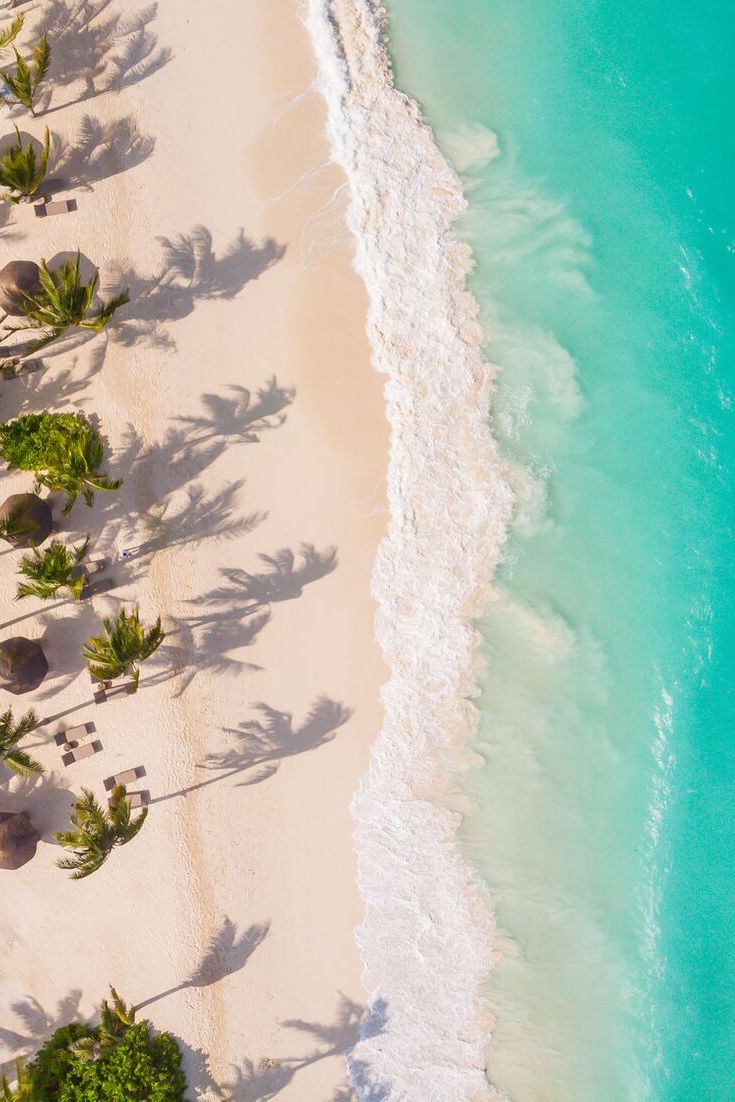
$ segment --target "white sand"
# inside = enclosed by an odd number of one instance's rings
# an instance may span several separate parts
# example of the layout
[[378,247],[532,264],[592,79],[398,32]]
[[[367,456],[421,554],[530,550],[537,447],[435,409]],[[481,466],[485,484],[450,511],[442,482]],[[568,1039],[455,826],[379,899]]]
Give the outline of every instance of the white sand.
[[[328,161],[309,41],[297,18],[295,0],[219,0],[215,18],[209,5],[163,0],[147,33],[173,55],[143,80],[19,124],[35,135],[46,125],[72,142],[86,114],[105,127],[131,116],[156,148],[136,165],[75,193],[80,209],[67,217],[36,221],[29,210],[14,211],[0,239],[0,259],[50,257],[76,247],[101,266],[104,283],[117,287],[115,270],[133,269],[132,304],[114,333],[45,358],[43,372],[2,385],[3,413],[79,408],[100,418],[111,446],[110,471],[127,479],[120,493],[75,506],[62,535],[94,534],[97,553],[158,542],[149,552],[113,565],[117,588],[81,607],[13,604],[15,551],[2,555],[3,638],[20,631],[43,642],[51,669],[39,691],[13,700],[17,713],[32,705],[44,717],[70,712],[30,739],[48,774],[35,788],[0,773],[0,807],[27,807],[44,838],[33,861],[17,872],[0,872],[0,1062],[33,1049],[74,1013],[89,1015],[112,981],[128,1001],[156,1000],[143,1012],[185,1044],[192,1096],[322,1101],[337,1097],[345,1076],[341,1051],[356,1039],[355,1025],[365,999],[352,932],[362,912],[354,882],[349,802],[381,719],[377,690],[384,674],[372,636],[371,561],[385,522],[383,477],[387,444],[379,380],[370,370],[364,328],[364,291],[353,273],[340,200],[329,203],[343,180]],[[142,834],[89,879],[73,883],[54,865],[61,851],[52,841],[81,785],[103,797],[103,777],[142,764],[153,803]],[[121,601],[139,600],[144,619],[163,613],[170,639],[142,674],[140,694],[95,707],[78,651],[97,619]],[[338,568],[303,587],[303,595],[271,604],[271,618],[257,632],[241,598],[206,599],[228,582],[221,569],[263,571],[258,555],[305,543],[338,549]],[[200,275],[193,293],[182,276],[163,290],[149,281],[165,270],[160,236],[188,235],[205,226],[219,259],[242,231],[253,247]],[[283,423],[238,441],[246,413],[233,405],[235,385],[255,393],[273,376],[296,393]],[[103,752],[64,771],[51,736],[66,723],[94,722]],[[253,728],[257,701],[293,715],[293,735],[282,722],[276,758],[259,763]],[[352,711],[350,718],[323,738],[304,722],[312,703],[322,695]],[[74,58],[57,49],[52,109],[85,89],[60,83]],[[211,431],[174,419],[211,417],[202,395],[220,400]],[[4,493],[31,487],[29,476],[5,475]],[[69,36],[88,56],[93,45],[76,29]],[[114,0],[98,27],[128,6]],[[114,33],[131,32],[136,18],[128,13]],[[118,55],[137,40],[129,35],[111,50]],[[57,5],[49,0],[28,21]]]

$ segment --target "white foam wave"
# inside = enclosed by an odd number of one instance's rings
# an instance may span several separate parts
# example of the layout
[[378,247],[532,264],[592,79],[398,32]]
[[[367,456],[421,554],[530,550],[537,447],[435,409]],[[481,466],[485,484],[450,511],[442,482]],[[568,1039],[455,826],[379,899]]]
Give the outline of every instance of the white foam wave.
[[456,836],[460,818],[441,803],[474,731],[479,636],[471,621],[483,612],[511,513],[511,492],[488,427],[491,371],[483,360],[476,304],[464,287],[472,256],[451,227],[465,207],[459,180],[440,154],[414,103],[394,87],[382,34],[383,13],[374,0],[308,0],[307,21],[315,44],[333,154],[348,174],[351,192],[348,220],[356,240],[356,265],[371,297],[368,324],[375,366],[388,377],[385,390],[392,437],[388,484],[390,526],[375,563],[373,585],[379,608],[375,628],[392,674],[384,689],[385,721],[353,804],[359,882],[367,910],[358,934],[373,1013],[351,1057],[352,1078],[362,1098],[455,1102],[497,1098],[488,1083],[484,1059],[491,1021],[478,992],[491,964],[493,924],[484,887],[461,855]]

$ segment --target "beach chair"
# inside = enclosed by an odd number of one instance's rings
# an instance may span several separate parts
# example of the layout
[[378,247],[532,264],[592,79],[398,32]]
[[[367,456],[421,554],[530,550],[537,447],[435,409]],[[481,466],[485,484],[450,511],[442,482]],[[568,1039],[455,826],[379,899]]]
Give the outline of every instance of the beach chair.
[[75,199],[46,202],[45,200],[34,205],[36,217],[44,217],[73,212],[77,211],[77,204]]
[[110,776],[103,781],[106,790],[111,791],[116,785],[126,785],[137,780],[140,775],[143,775],[144,771],[142,767],[128,769],[116,775]]
[[138,809],[148,804],[149,800],[149,793],[146,791],[135,791],[133,792],[126,793],[126,801],[131,809]]
[[62,755],[61,759],[64,766],[67,767],[72,764],[90,756],[102,749],[101,742],[91,742],[77,747]]
[[61,732],[53,737],[57,746],[63,746],[77,742],[85,738],[88,730],[87,724],[82,724]]

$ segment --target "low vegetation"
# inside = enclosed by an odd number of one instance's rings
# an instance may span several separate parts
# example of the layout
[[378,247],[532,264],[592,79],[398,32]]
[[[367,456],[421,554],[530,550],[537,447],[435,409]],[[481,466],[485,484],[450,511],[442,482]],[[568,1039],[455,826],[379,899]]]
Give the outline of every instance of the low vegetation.
[[67,497],[64,513],[69,513],[80,493],[89,507],[93,504],[95,491],[115,491],[122,484],[120,480],[112,480],[99,470],[103,460],[103,445],[99,434],[82,413],[43,413],[25,415],[0,425],[0,453],[10,467],[33,472],[36,480],[36,491],[43,485],[52,491],[63,491]]
[[112,1001],[102,1000],[99,1025],[76,1022],[60,1027],[28,1064],[17,1063],[14,1087],[6,1079],[0,1078],[0,1102],[143,1102],[183,1102],[186,1085],[181,1066],[181,1052],[175,1039],[169,1033],[155,1034],[148,1019],[136,1022],[134,1008],[125,1004],[115,990],[111,988]]

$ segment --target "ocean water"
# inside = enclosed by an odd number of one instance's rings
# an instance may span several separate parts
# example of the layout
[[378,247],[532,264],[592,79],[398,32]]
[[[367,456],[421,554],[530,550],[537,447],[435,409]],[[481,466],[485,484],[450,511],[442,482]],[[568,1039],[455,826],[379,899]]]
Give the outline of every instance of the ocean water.
[[[470,285],[480,305],[488,359],[499,367],[490,420],[515,494],[515,516],[483,624],[486,658],[477,749],[483,764],[464,781],[476,806],[462,826],[463,847],[489,886],[499,956],[484,988],[496,1021],[487,1054],[490,1081],[511,1102],[729,1102],[735,1097],[735,706],[734,428],[735,354],[735,130],[730,119],[735,98],[735,6],[720,0],[699,7],[679,0],[388,0],[390,44],[397,84],[417,100],[442,149],[462,178],[468,209],[458,227],[476,257]],[[443,1097],[386,1088],[385,1098]],[[475,1095],[455,1085],[445,1102]]]

